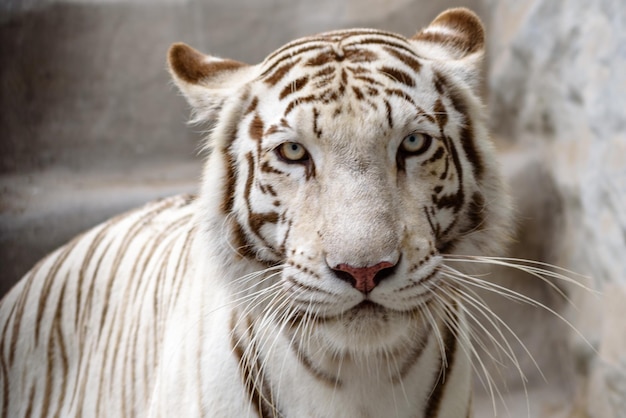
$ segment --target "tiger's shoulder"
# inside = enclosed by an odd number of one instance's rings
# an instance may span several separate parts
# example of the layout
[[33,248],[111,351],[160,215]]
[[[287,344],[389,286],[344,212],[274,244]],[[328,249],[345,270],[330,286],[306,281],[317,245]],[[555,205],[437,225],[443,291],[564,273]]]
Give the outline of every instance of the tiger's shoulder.
[[[40,261],[0,302],[0,356],[2,363],[3,382],[12,382],[11,396],[24,400],[33,397],[33,404],[50,411],[51,406],[46,404],[46,397],[85,393],[89,385],[104,385],[108,379],[93,380],[119,350],[124,338],[135,333],[145,333],[146,337],[135,341],[137,348],[127,351],[128,360],[136,364],[133,369],[152,362],[159,352],[161,337],[169,312],[175,304],[186,277],[195,269],[191,253],[197,233],[195,216],[197,201],[193,195],[179,195],[155,201],[115,217],[81,234]],[[103,396],[97,406],[84,399],[75,400],[73,410],[77,414],[96,415],[108,396]],[[51,362],[64,365],[55,369],[52,377],[43,367]],[[108,397],[116,399],[114,390]],[[114,379],[116,370],[108,377]]]

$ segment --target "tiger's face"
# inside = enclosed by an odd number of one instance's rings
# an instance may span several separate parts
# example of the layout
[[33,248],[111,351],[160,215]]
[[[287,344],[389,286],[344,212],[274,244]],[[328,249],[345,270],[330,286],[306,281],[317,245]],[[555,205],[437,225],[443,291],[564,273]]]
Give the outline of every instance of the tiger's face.
[[450,285],[439,272],[445,254],[489,252],[500,244],[507,221],[505,198],[486,135],[473,85],[482,48],[482,28],[479,22],[465,22],[465,32],[459,32],[459,22],[454,23],[456,44],[450,41],[450,22],[435,22],[412,39],[373,30],[337,31],[295,41],[271,54],[257,67],[206,57],[181,44],[173,47],[169,61],[176,81],[196,109],[198,119],[216,119],[203,193],[209,213],[203,214],[214,238],[224,240],[232,263],[243,263],[255,270],[269,269],[265,280],[253,275],[243,286],[258,292],[269,288],[258,307],[273,314],[337,352],[387,350],[413,340],[428,328],[427,305],[448,300],[444,288]]

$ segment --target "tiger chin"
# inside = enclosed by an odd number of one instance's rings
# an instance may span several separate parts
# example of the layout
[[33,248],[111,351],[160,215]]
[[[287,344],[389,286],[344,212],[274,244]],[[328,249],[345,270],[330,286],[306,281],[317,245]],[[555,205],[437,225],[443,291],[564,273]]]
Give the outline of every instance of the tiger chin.
[[116,217],[82,234],[38,263],[0,303],[0,416],[383,417],[459,418],[472,415],[471,379],[474,357],[468,322],[467,276],[447,264],[446,257],[502,253],[510,228],[509,196],[502,182],[477,92],[484,49],[484,29],[476,14],[460,7],[445,12],[411,38],[372,29],[339,30],[299,39],[281,47],[256,66],[205,55],[182,43],[171,46],[168,63],[174,81],[193,109],[193,122],[209,124],[208,158],[199,195],[168,198]]

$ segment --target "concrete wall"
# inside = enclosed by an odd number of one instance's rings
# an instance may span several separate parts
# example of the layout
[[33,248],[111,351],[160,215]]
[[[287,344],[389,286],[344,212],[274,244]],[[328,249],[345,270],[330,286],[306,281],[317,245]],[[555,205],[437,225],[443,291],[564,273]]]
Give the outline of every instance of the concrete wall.
[[528,156],[515,177],[517,198],[520,208],[536,206],[529,219],[542,228],[533,234],[536,239],[521,241],[536,249],[545,248],[535,255],[546,261],[563,266],[587,276],[583,278],[571,275],[601,295],[573,286],[560,284],[577,306],[565,305],[562,312],[581,335],[570,329],[563,331],[559,346],[563,354],[554,360],[575,373],[566,385],[574,386],[569,407],[575,416],[612,417],[626,416],[626,280],[626,6],[621,0],[522,1],[512,0],[490,0],[486,2],[491,25],[488,86],[493,132],[513,147],[518,155],[523,152]]

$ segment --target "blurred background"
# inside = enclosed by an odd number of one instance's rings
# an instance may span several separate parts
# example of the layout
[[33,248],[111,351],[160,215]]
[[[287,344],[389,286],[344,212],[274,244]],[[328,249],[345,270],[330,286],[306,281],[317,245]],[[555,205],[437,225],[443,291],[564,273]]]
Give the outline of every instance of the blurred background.
[[[506,286],[522,290],[561,313],[586,339],[553,315],[485,297],[527,343],[549,379],[546,383],[530,365],[531,417],[626,417],[626,211],[626,6],[623,0],[475,0],[471,1],[373,0],[0,0],[0,297],[42,256],[89,226],[149,200],[196,189],[203,161],[198,152],[203,133],[185,125],[189,108],[170,83],[164,62],[169,45],[180,40],[208,53],[254,64],[284,43],[301,36],[344,27],[371,27],[412,35],[447,7],[466,6],[479,13],[488,30],[488,44],[484,88],[490,124],[517,204],[519,234],[511,255],[564,266],[588,277],[572,276],[603,296],[559,283],[574,303],[566,303],[546,286],[509,270],[499,275]],[[511,373],[508,417],[528,416],[521,379]],[[477,400],[477,417],[494,415],[487,396]],[[497,416],[508,416],[501,405]]]

